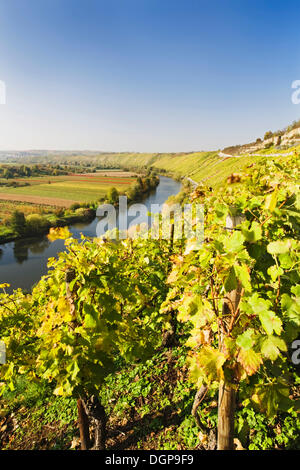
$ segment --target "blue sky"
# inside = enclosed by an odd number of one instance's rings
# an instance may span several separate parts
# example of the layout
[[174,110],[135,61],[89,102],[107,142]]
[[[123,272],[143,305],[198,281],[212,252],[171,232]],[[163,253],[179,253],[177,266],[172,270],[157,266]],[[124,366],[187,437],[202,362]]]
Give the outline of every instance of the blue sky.
[[7,90],[6,105],[0,105],[0,149],[92,149],[108,151],[147,151],[151,152],[208,150],[250,141],[262,136],[266,130],[278,130],[300,117],[300,106],[291,103],[291,83],[300,78],[300,30],[299,26],[300,4],[298,0],[196,0],[0,0],[0,80],[5,81]]

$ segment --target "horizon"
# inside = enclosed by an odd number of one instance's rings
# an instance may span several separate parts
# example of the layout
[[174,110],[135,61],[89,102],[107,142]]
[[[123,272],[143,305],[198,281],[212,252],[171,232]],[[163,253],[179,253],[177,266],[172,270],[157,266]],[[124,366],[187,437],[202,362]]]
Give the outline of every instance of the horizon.
[[91,0],[88,5],[82,0],[44,0],[43,5],[37,0],[29,0],[25,3],[13,0],[0,5],[1,20],[0,41],[0,80],[6,87],[6,104],[0,104],[0,152],[60,151],[118,153],[186,153],[217,150],[233,145],[241,145],[263,137],[265,131],[281,129],[299,117],[299,107],[291,101],[293,81],[300,79],[299,48],[300,33],[297,22],[300,6],[296,0],[264,2],[245,0],[242,5],[236,0],[232,0],[225,5],[221,0],[215,0],[208,5],[205,1],[141,2],[135,0],[106,2]]

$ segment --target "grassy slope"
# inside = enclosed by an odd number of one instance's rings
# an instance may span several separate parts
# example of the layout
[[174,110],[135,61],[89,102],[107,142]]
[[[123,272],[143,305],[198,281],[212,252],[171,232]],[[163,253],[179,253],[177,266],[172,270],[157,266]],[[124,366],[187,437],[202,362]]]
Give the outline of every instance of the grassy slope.
[[[231,173],[238,172],[259,159],[266,158],[265,154],[269,155],[279,153],[291,152],[295,150],[300,150],[300,146],[285,150],[281,150],[273,148],[260,151],[260,156],[255,156],[247,155],[237,158],[222,159],[218,156],[218,152],[201,152],[173,154],[128,153],[100,154],[92,156],[79,155],[63,157],[70,164],[75,161],[85,162],[88,160],[96,165],[104,165],[108,167],[126,167],[129,169],[137,169],[145,167],[152,167],[158,170],[162,170],[177,177],[189,177],[198,182],[203,181],[207,182],[211,186],[219,186]],[[47,157],[48,161],[57,162],[59,157]],[[40,158],[39,160],[44,161]]]

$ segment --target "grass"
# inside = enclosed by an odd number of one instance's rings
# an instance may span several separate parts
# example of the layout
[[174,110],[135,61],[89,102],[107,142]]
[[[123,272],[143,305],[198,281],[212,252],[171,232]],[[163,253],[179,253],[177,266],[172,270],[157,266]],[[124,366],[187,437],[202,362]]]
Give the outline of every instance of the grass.
[[[107,450],[133,450],[137,449],[148,450],[191,450],[201,448],[199,430],[191,414],[191,410],[196,390],[194,385],[190,382],[184,365],[187,352],[185,347],[179,346],[159,352],[147,361],[130,365],[120,364],[119,372],[109,375],[100,393],[100,397],[109,418],[108,425]],[[24,377],[17,382],[15,390],[7,390],[0,400],[0,440],[2,449],[70,449],[79,447],[79,438],[76,403],[76,399],[53,396],[51,385],[30,382]],[[253,408],[238,405],[236,412],[236,426],[235,435],[246,449],[298,449],[300,442],[299,430],[300,418],[296,412],[281,412],[272,420]],[[210,390],[200,406],[199,413],[202,423],[216,430],[217,418],[217,391]]]

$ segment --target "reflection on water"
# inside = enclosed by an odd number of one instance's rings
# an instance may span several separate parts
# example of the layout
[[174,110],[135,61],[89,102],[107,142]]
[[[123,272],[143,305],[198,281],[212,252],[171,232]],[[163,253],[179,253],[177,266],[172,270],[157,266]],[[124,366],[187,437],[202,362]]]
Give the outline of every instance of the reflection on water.
[[[47,272],[47,259],[55,256],[60,252],[64,250],[64,240],[57,240],[51,243],[45,235],[37,239],[28,239],[20,240],[2,245],[0,249],[0,284],[7,281],[14,289],[19,287],[28,290]],[[162,205],[170,195],[178,194],[181,184],[173,179],[165,177],[160,177],[160,182],[157,187],[143,202],[150,211],[151,204],[158,204]],[[76,223],[69,228],[75,238],[80,238],[82,232],[86,237],[95,237],[97,224],[100,220],[96,217],[93,221],[86,223]]]
[[15,259],[17,263],[22,264],[23,262],[28,260],[29,252],[33,254],[43,254],[47,249],[50,245],[50,241],[45,237],[41,239],[28,239],[18,240],[13,243],[13,251]]
[[17,263],[21,264],[28,259],[28,250],[29,248],[27,243],[22,243],[22,241],[15,241],[14,244],[13,250],[15,259],[17,262]]

